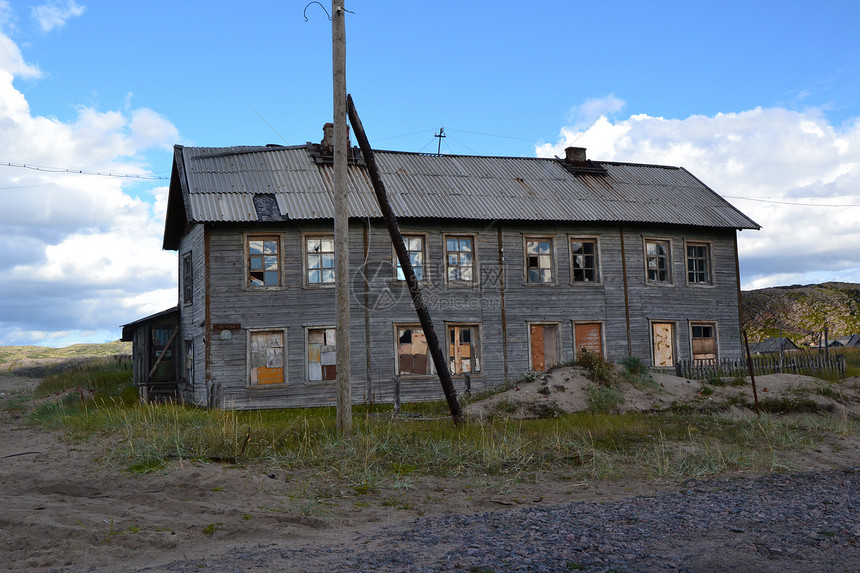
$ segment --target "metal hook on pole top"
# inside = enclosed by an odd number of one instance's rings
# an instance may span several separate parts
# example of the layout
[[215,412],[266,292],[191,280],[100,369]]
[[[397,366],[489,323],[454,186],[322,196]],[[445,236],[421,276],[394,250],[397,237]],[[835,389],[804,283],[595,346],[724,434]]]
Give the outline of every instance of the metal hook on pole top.
[[[332,17],[327,10],[323,4],[317,1],[312,1],[307,4],[304,9],[303,15],[304,15],[305,22],[308,22],[309,20],[307,16],[307,9],[313,4],[317,4],[323,9],[327,16],[329,21],[331,21]],[[355,12],[345,9],[342,5],[337,7],[338,9],[351,14],[355,14]]]

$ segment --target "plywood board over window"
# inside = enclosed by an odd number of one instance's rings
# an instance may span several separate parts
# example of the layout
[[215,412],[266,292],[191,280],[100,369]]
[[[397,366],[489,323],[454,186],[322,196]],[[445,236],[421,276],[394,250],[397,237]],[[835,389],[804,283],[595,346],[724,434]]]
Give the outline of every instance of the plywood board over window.
[[449,359],[449,366],[451,374],[472,374],[480,372],[480,358],[478,354],[478,326],[464,325],[448,325]]
[[717,359],[717,343],[715,333],[715,325],[708,324],[695,323],[691,325],[691,336],[692,354],[694,363],[699,364]]
[[602,331],[602,323],[575,323],[574,331],[575,356],[577,360],[581,359],[583,350],[603,356]]
[[530,353],[532,370],[537,371],[543,371],[552,366],[558,363],[558,324],[537,324],[531,323],[529,327]]
[[262,386],[285,383],[284,352],[284,331],[272,331],[251,332],[249,338],[250,349],[249,354],[250,384]]
[[324,328],[308,328],[307,333],[307,344],[308,352],[307,361],[308,369],[307,378],[309,382],[330,381],[336,379],[336,363],[335,328],[331,327]]
[[397,353],[398,363],[397,370],[399,375],[427,375],[432,373],[432,361],[429,353],[429,349],[424,332],[420,327],[408,326],[399,326],[397,330]]
[[652,322],[653,365],[657,367],[671,367],[675,365],[674,338],[674,323],[666,322]]

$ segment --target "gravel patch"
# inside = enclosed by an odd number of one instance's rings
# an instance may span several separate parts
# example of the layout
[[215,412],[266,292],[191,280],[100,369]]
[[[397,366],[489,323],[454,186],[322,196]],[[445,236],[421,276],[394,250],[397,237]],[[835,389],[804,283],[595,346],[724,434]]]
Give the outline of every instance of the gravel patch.
[[562,571],[670,571],[689,572],[706,571],[855,572],[860,570],[860,468],[796,474],[776,474],[754,479],[740,478],[685,483],[686,489],[675,493],[600,503],[578,502],[475,514],[434,516],[356,534],[350,541],[327,544],[320,542],[249,548],[241,547],[207,560],[179,561],[145,571],[206,572],[287,571],[346,571],[425,572],[448,571],[490,572],[501,571],[555,572]]

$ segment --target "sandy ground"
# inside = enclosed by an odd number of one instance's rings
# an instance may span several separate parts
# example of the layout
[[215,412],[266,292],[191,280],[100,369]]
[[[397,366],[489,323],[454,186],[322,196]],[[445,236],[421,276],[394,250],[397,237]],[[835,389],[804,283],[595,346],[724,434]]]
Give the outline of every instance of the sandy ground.
[[[276,466],[233,467],[211,463],[174,461],[165,471],[144,475],[129,474],[100,462],[102,440],[79,441],[72,436],[23,425],[23,410],[3,408],[0,421],[0,569],[41,571],[158,570],[177,560],[205,559],[237,547],[325,545],[349,542],[355,534],[428,515],[483,512],[514,507],[576,501],[614,500],[675,490],[682,485],[658,481],[562,482],[548,478],[540,483],[495,482],[473,478],[452,481],[430,477],[414,478],[408,486],[359,495],[349,488],[309,475],[298,475]],[[586,408],[583,371],[563,369],[470,407],[470,415],[480,415],[496,400],[556,400],[561,409],[572,411]],[[702,383],[668,376],[656,376],[657,387],[647,391],[625,386],[623,410],[657,410],[674,402],[699,405],[749,389],[727,386],[706,397],[701,393]],[[792,463],[798,470],[860,466],[860,440],[854,436],[798,453]],[[844,405],[818,394],[809,394],[831,410],[833,415],[856,417],[860,414],[859,380],[853,378],[839,385]],[[822,383],[814,378],[780,375],[757,378],[760,396],[777,396]],[[0,377],[0,404],[26,400],[37,379],[5,376]],[[301,494],[302,487],[318,491],[329,486],[332,495],[323,499]]]

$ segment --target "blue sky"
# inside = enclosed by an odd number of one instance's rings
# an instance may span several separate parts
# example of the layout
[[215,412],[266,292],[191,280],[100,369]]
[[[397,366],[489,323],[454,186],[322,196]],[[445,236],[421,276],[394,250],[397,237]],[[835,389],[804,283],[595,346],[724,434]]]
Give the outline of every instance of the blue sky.
[[[489,2],[347,0],[347,82],[374,148],[435,152],[435,132],[445,126],[444,153],[522,156],[559,154],[570,143],[587,147],[590,159],[682,165],[764,227],[738,234],[744,288],[838,280],[860,282],[860,45],[860,3],[851,1],[807,2],[645,2],[641,1]],[[160,251],[166,188],[173,144],[214,146],[317,142],[331,114],[331,24],[319,4],[302,1],[194,2],[0,1],[0,324],[0,344],[60,345],[117,339],[120,325],[176,304],[176,253]],[[19,166],[142,175],[152,178],[123,178],[28,169]]]

